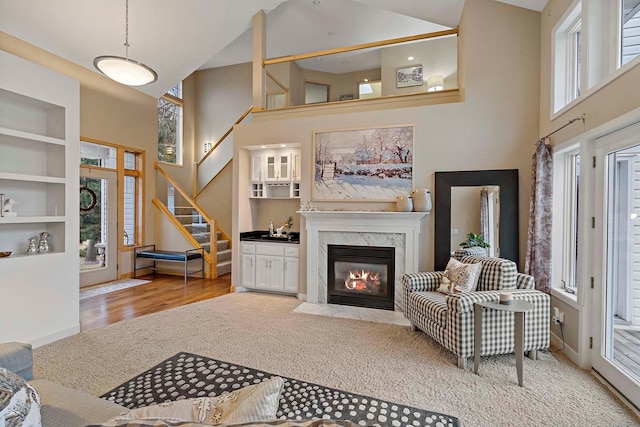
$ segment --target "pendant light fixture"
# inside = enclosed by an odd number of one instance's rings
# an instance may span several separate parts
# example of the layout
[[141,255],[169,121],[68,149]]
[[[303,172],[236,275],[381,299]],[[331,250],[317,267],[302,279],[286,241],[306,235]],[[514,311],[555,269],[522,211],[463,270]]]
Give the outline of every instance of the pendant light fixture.
[[128,58],[128,48],[129,50],[128,35],[129,22],[128,15],[128,0],[125,0],[126,4],[125,23],[125,39],[126,57],[112,56],[109,55],[96,57],[93,62],[96,69],[113,80],[129,86],[142,86],[157,81],[157,73],[152,69],[146,65]]

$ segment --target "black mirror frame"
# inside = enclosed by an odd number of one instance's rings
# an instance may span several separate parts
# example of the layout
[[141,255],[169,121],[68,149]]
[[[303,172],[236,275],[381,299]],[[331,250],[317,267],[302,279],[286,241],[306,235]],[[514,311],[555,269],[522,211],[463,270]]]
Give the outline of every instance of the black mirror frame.
[[512,260],[519,266],[519,216],[518,169],[507,169],[505,170],[455,171],[445,172],[435,172],[435,207],[434,269],[439,272],[444,270],[450,258],[451,238],[451,187],[480,186],[500,186],[500,192],[500,258]]

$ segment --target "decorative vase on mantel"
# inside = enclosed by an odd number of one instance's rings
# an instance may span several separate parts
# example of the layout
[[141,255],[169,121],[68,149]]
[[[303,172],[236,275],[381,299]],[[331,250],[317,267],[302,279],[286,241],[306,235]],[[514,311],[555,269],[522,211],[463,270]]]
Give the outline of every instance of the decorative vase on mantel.
[[396,211],[399,212],[411,212],[413,209],[413,204],[411,196],[407,195],[399,195],[396,199]]
[[430,190],[426,189],[415,189],[411,194],[413,201],[413,210],[417,212],[430,212],[432,208],[432,202],[431,197]]

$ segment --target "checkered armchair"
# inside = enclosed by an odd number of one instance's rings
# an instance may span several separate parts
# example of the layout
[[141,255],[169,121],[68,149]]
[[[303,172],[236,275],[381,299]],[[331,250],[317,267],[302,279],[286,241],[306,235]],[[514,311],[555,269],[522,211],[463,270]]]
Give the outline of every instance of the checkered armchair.
[[[531,302],[535,308],[525,314],[525,331],[524,350],[528,352],[530,357],[535,358],[537,349],[547,349],[550,338],[549,324],[550,300],[549,295],[534,289],[534,277],[517,272],[516,263],[505,259],[464,255],[456,257],[463,263],[483,263],[476,292],[449,295],[436,292],[442,280],[443,272],[422,272],[407,274],[402,277],[404,315],[411,323],[412,330],[422,330],[458,357],[458,367],[465,368],[467,358],[473,356],[474,346],[474,303],[486,301],[499,301],[499,291],[511,291],[515,300],[523,300]],[[486,309],[483,316],[483,341],[481,347],[481,356],[511,353],[515,350],[513,325],[514,321],[514,314],[509,312]]]

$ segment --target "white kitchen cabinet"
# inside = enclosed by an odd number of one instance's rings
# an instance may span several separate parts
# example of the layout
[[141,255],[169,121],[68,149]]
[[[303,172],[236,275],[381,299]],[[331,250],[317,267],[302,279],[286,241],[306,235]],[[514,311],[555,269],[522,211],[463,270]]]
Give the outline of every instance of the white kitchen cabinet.
[[254,182],[262,181],[264,174],[264,163],[263,156],[259,155],[251,155],[251,181]]
[[278,291],[284,290],[284,259],[280,256],[256,255],[256,288],[259,289]]
[[301,165],[301,153],[299,152],[293,152],[292,155],[292,164],[293,168],[292,173],[292,181],[297,182],[301,181],[302,166]]
[[289,181],[291,178],[291,151],[279,151],[265,154],[266,164],[266,176],[265,180],[270,181]]
[[256,270],[255,249],[255,245],[247,244],[242,244],[241,247],[242,252],[241,257],[241,287],[253,288],[255,287],[256,279]]
[[[0,251],[12,251],[11,256],[0,258],[0,269],[4,286],[0,290],[0,301],[6,301],[4,316],[8,319],[38,319],[33,321],[18,322],[11,328],[0,329],[0,341],[23,341],[39,345],[73,334],[79,330],[78,307],[79,284],[77,243],[79,239],[79,81],[0,50],[0,193],[19,202],[13,208],[16,216],[0,215]],[[37,238],[40,232],[48,232],[49,252],[26,254],[29,238]]]
[[251,156],[251,187],[250,198],[300,198],[301,164],[301,151],[297,148],[283,148],[281,149],[265,149],[252,151]]
[[297,293],[299,286],[299,250],[298,245],[287,243],[271,243],[254,242],[241,244],[241,271],[242,275],[241,280],[242,286],[250,289],[254,289],[279,292]]

